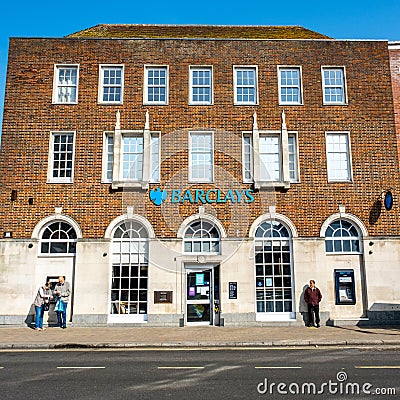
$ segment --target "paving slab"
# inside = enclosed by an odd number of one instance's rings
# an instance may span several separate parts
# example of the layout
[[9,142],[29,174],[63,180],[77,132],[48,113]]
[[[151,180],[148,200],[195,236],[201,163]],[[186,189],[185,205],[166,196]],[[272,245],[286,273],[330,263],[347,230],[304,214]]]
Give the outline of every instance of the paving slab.
[[265,347],[312,346],[400,346],[400,327],[387,327],[369,328],[353,326],[338,327],[334,326],[324,326],[318,329],[302,327],[214,327],[210,326],[194,327],[190,326],[180,327],[114,327],[90,327],[70,326],[66,329],[50,327],[44,331],[36,331],[27,327],[2,327],[0,329],[0,349],[24,349],[101,348],[170,347],[177,348],[182,347],[243,347],[260,346]]

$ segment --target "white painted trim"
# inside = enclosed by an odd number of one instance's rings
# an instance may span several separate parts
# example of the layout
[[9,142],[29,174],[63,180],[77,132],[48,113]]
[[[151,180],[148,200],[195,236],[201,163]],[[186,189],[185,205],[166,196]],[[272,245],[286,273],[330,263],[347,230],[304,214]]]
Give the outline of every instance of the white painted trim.
[[295,312],[257,312],[256,315],[256,321],[264,322],[273,321],[295,321]]
[[[279,65],[277,66],[278,78],[278,101],[279,105],[286,106],[286,105],[291,106],[302,105],[304,104],[303,95],[302,69],[302,67],[298,65]],[[281,70],[298,70],[299,72],[299,91],[300,101],[298,102],[283,102],[281,99],[281,73],[280,75]]]
[[264,214],[258,217],[252,224],[249,230],[249,237],[251,238],[255,238],[255,234],[257,229],[259,225],[265,221],[271,221],[269,220],[278,221],[284,224],[289,230],[291,234],[291,238],[295,238],[298,237],[298,233],[296,228],[292,221],[290,219],[283,215],[278,213],[275,213],[271,214]]
[[[327,182],[330,183],[348,183],[353,182],[352,164],[351,149],[351,143],[350,132],[348,131],[325,131],[325,148],[326,162]],[[347,135],[347,149],[348,163],[348,167],[349,179],[342,180],[338,179],[333,179],[329,177],[328,153],[327,139],[328,135]]]
[[[188,104],[191,105],[213,105],[214,103],[214,88],[213,90],[214,82],[214,77],[213,66],[211,65],[190,65],[189,68],[189,99]],[[193,80],[193,77],[192,72],[195,70],[206,70],[211,71],[211,83],[210,87],[211,91],[210,100],[209,102],[203,101],[193,101],[193,94],[192,90],[193,90],[192,84]]]
[[[75,157],[76,137],[76,131],[50,131],[49,146],[48,163],[47,174],[47,183],[54,184],[70,184],[74,182]],[[55,178],[53,176],[54,154],[54,135],[62,134],[64,135],[73,134],[73,149],[71,175],[71,177]]]
[[[53,85],[52,102],[53,104],[68,105],[72,104],[70,105],[78,104],[79,79],[79,64],[54,64]],[[58,99],[58,85],[59,69],[64,67],[65,68],[75,68],[77,69],[76,94],[76,101],[72,102],[59,102]]]
[[[112,181],[112,176],[111,179],[107,179],[107,164],[108,160],[107,156],[108,144],[108,137],[113,137],[114,141],[113,148],[115,145],[115,138],[114,131],[104,131],[103,134],[103,144],[102,165],[102,183],[111,183]],[[114,150],[113,152],[113,159],[114,157]]]
[[[218,229],[220,233],[220,239],[228,237],[227,236],[226,232],[222,224],[217,218],[212,215],[208,214],[193,214],[187,218],[183,221],[178,229],[177,234],[177,238],[183,239],[184,237],[184,233],[188,226],[193,222],[197,220],[205,220],[215,225]],[[202,253],[203,255],[206,253]]]
[[[321,66],[321,74],[322,96],[322,104],[324,105],[341,106],[348,105],[347,84],[346,70],[345,66],[328,65],[325,65]],[[328,70],[330,69],[341,69],[343,72],[344,97],[344,101],[342,102],[325,102],[324,89],[325,91],[324,70]]]
[[[124,72],[125,68],[124,64],[100,64],[99,67],[99,74],[98,95],[98,104],[109,105],[114,105],[123,104],[124,90]],[[104,101],[102,100],[103,96],[103,89],[104,73],[103,75],[104,68],[120,68],[118,67],[122,68],[121,79],[121,100],[119,101]]]
[[[191,183],[210,183],[214,182],[214,131],[210,130],[209,131],[205,130],[201,130],[203,131],[190,131],[188,132],[189,138],[188,136],[189,150],[189,158],[188,163],[189,171],[188,181]],[[194,179],[192,176],[192,135],[211,135],[211,176],[211,180],[201,179]]]
[[[169,65],[153,65],[147,64],[145,65],[144,66],[144,75],[143,98],[143,105],[168,105],[169,103]],[[166,71],[166,85],[165,83],[166,92],[165,101],[148,101],[148,70],[151,69],[165,69]]]
[[325,233],[329,225],[336,220],[342,219],[343,220],[348,220],[348,221],[353,223],[361,232],[361,236],[364,237],[368,236],[368,232],[367,229],[363,223],[359,218],[352,214],[346,213],[337,213],[330,215],[324,222],[321,227],[320,232],[320,236],[321,238],[325,238]]
[[49,224],[53,222],[60,221],[66,222],[71,225],[74,229],[76,233],[78,239],[82,238],[82,232],[77,222],[72,218],[66,215],[62,214],[53,214],[39,221],[33,229],[31,238],[39,240],[41,238],[41,234],[44,228]]
[[[256,65],[233,65],[233,85],[234,105],[241,105],[245,106],[252,105],[258,105],[259,103],[259,98],[258,77],[258,66]],[[236,72],[239,70],[255,70],[255,101],[253,102],[238,102],[237,99],[237,77]]]
[[137,214],[133,214],[131,217],[126,214],[118,216],[113,220],[111,222],[106,229],[104,236],[105,239],[112,239],[115,230],[119,224],[125,221],[130,221],[130,220],[138,222],[143,225],[146,230],[147,230],[148,235],[148,239],[155,238],[155,235],[154,230],[150,222],[144,217]]
[[[243,131],[242,134],[242,179],[243,183],[252,183],[254,180],[254,156],[253,139],[252,132],[250,131]],[[246,137],[250,138],[250,144],[249,142],[250,150],[250,173],[251,177],[250,179],[246,179],[245,174],[245,144],[246,146],[244,139]]]

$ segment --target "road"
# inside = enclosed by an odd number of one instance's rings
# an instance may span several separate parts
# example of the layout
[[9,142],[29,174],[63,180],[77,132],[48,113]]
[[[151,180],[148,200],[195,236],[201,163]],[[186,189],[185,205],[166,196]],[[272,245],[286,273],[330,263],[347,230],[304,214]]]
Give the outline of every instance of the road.
[[236,349],[138,350],[31,351],[0,351],[0,399],[63,399],[85,400],[90,399],[158,399],[188,399],[193,400],[230,399],[304,399],[308,398],[329,399],[360,399],[377,398],[398,399],[400,395],[400,349],[299,348],[285,349]]

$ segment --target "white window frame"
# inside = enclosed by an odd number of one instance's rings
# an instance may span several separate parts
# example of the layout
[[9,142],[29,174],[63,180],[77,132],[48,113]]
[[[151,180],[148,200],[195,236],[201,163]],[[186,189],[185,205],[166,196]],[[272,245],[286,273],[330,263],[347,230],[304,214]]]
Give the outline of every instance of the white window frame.
[[[325,253],[328,255],[358,254],[363,254],[362,243],[362,235],[361,231],[357,225],[352,221],[345,218],[337,218],[339,219],[332,220],[327,226],[324,233],[325,239]],[[337,223],[338,221],[340,224],[340,228],[336,229],[336,231],[340,231],[341,234],[343,229],[350,231],[346,228],[343,228],[342,223],[345,222],[351,225],[351,228],[355,229],[357,233],[357,236],[343,236],[342,234],[339,236],[327,236],[326,233],[328,229],[333,230],[332,224]],[[335,248],[335,242],[340,242],[341,251],[336,251]],[[349,244],[350,250],[344,250],[344,242],[350,242]],[[353,246],[355,241],[357,241],[359,250],[357,251],[353,250]],[[332,250],[330,251],[327,250],[327,242],[332,242]]]
[[[189,131],[189,140],[188,138],[189,146],[189,182],[203,183],[207,183],[214,182],[214,131]],[[210,135],[211,137],[211,175],[210,179],[197,178],[193,178],[192,173],[192,135]]]
[[[117,133],[119,138],[117,141],[115,131],[107,131],[103,132],[102,174],[102,183],[112,183],[112,188],[115,189],[119,187],[143,187],[146,182],[155,183],[160,183],[161,155],[161,131],[151,131],[149,144],[146,141],[146,136],[144,130],[122,130]],[[141,179],[123,179],[123,172],[124,139],[127,136],[143,137],[142,168],[142,174]],[[108,162],[108,137],[114,137],[113,150],[112,179],[107,178]],[[158,137],[158,153],[156,163],[153,161],[154,152],[153,154],[154,139]],[[153,167],[157,163],[158,171],[157,175],[155,178]],[[149,167],[149,178],[145,177],[145,168]]]
[[[221,238],[221,232],[217,225],[211,221],[207,219],[201,218],[193,221],[186,226],[183,236],[182,245],[182,253],[188,255],[213,255],[222,254],[221,247],[222,243]],[[205,231],[204,224],[208,224],[212,226],[207,232],[208,234],[210,230],[215,229],[218,233],[218,238],[214,238],[209,236],[205,236],[203,233]],[[192,229],[194,234],[195,233],[200,231],[202,234],[201,236],[187,236],[188,229]],[[200,246],[200,251],[194,251],[194,244],[196,241]],[[193,251],[186,251],[186,243],[190,243]],[[194,231],[193,225],[200,222],[200,229]],[[212,245],[218,243],[218,251],[211,251],[213,247]],[[208,251],[204,251],[204,245],[205,243],[209,244],[210,251]]]
[[[279,165],[279,175],[278,179],[275,179],[274,176],[270,176],[270,179],[263,179],[262,173],[263,169],[261,154],[262,154],[260,148],[262,146],[259,146],[260,168],[260,179],[261,181],[278,183],[283,181],[283,166],[282,159],[283,161],[282,146],[283,148],[282,141],[282,137],[281,132],[269,132],[271,133],[266,132],[262,133],[260,132],[259,138],[261,144],[261,138],[277,138],[278,140],[278,147],[279,151],[278,154],[279,161],[278,159]],[[268,154],[270,153],[265,153]]]
[[[151,132],[150,143],[150,182],[153,183],[159,183],[160,181],[161,169],[161,136],[160,132]],[[153,141],[157,140],[158,149],[157,158],[157,167],[153,168],[154,164],[155,159],[154,161],[155,154],[153,153],[155,142]],[[155,171],[158,170],[157,176],[155,176]]]
[[[47,183],[73,183],[74,179],[75,157],[76,132],[76,131],[50,131],[49,147],[48,170],[47,179]],[[54,152],[54,139],[55,135],[70,135],[73,134],[73,143],[72,158],[71,177],[53,177]]]
[[288,139],[289,141],[291,137],[293,137],[295,142],[294,145],[294,157],[295,177],[292,179],[290,176],[290,171],[291,173],[290,166],[290,154],[289,148],[290,144],[288,142],[289,163],[289,175],[290,183],[299,183],[300,181],[300,173],[299,156],[298,137],[298,133],[297,131],[295,132],[288,132]]
[[[347,87],[346,70],[345,66],[321,66],[322,91],[322,96],[323,104],[326,105],[347,105],[348,103],[347,92]],[[342,71],[343,79],[342,85],[343,93],[343,101],[326,101],[325,98],[325,89],[331,87],[340,87],[336,85],[325,86],[325,84],[324,71],[328,70],[340,70]]]
[[[143,172],[145,160],[144,159],[145,154],[144,149],[145,145],[144,140],[144,136],[142,132],[137,132],[131,131],[133,132],[126,132],[122,135],[121,146],[121,153],[120,172],[120,176],[122,181],[141,182],[143,181]],[[140,177],[124,177],[124,155],[126,154],[124,151],[124,139],[127,138],[141,138],[142,140],[141,164],[141,173]],[[132,153],[134,154],[139,154],[141,153]]]
[[[325,134],[326,161],[327,173],[327,179],[329,183],[344,182],[353,182],[352,169],[351,147],[350,132],[346,131],[326,131]],[[347,161],[348,179],[341,179],[330,177],[329,154],[333,152],[328,150],[328,135],[334,136],[332,135],[343,135],[347,136]]]
[[[104,132],[103,133],[103,143],[102,164],[102,183],[110,183],[112,182],[112,178],[114,159],[114,151],[115,141],[114,132],[112,131],[106,131]],[[109,151],[108,147],[109,143],[108,142],[109,138],[113,139],[112,165],[111,172],[111,179],[107,177],[108,169],[108,159]]]
[[[254,166],[253,143],[253,138],[250,132],[242,132],[242,175],[243,183],[253,183],[254,179]],[[245,138],[249,138],[249,143],[245,143]],[[250,175],[249,178],[245,176],[248,171]],[[249,151],[250,152],[246,153],[246,147],[249,147]],[[249,168],[247,168],[246,164],[249,164]],[[247,161],[246,158],[248,155],[249,159]]]
[[[285,150],[282,135],[282,131],[278,130],[263,130],[258,132],[255,137],[252,131],[242,131],[242,175],[243,183],[254,183],[260,187],[273,186],[279,186],[284,185],[285,189],[290,187],[286,184],[299,183],[300,181],[299,148],[298,141],[298,131],[288,131],[288,144]],[[279,137],[280,178],[280,180],[268,180],[268,181],[261,179],[261,160],[259,152],[259,139],[264,136],[274,136]],[[250,180],[245,176],[246,168],[245,169],[246,159],[244,137],[249,137],[251,144],[250,162],[252,179]],[[295,179],[290,178],[290,163],[289,140],[292,136],[295,142],[294,147],[294,155]],[[283,163],[286,158],[288,162],[287,168],[284,167]],[[253,142],[258,139],[258,143]]]
[[[98,96],[98,103],[101,104],[123,104],[124,90],[124,72],[125,68],[124,64],[100,64],[99,67],[99,73]],[[104,90],[104,70],[109,68],[116,68],[121,69],[121,86],[120,84],[121,92],[121,97],[119,101],[107,101],[103,100]],[[119,85],[109,85],[117,87]]]
[[[212,66],[200,65],[202,66],[192,65],[194,66],[189,66],[189,105],[212,105],[214,102],[213,79],[213,68]],[[209,71],[210,73],[210,84],[209,86],[205,85],[193,85],[193,72],[195,71]],[[210,91],[210,100],[208,101],[195,101],[193,98],[193,91],[194,87],[209,87]]]
[[[56,219],[58,220],[53,220],[46,224],[41,228],[39,239],[39,244],[38,249],[39,251],[38,256],[42,258],[49,257],[74,257],[76,254],[76,244],[79,236],[74,226],[69,223],[63,219]],[[63,231],[63,232],[67,233],[72,230],[75,234],[75,238],[70,238],[70,235],[68,235],[68,239],[43,239],[43,236],[47,229],[51,229],[49,227],[56,224],[65,224],[69,226],[69,228],[67,232]],[[68,250],[71,249],[71,243],[75,251],[59,252],[51,252],[52,245],[57,243],[66,243]],[[44,243],[48,243],[48,251],[43,253],[42,248]],[[52,232],[58,232],[58,230]]]
[[[61,104],[65,105],[72,104],[77,104],[78,102],[79,77],[79,64],[54,64],[53,84],[52,103],[55,104]],[[59,87],[65,85],[60,85],[59,78],[59,73],[61,69],[76,69],[76,85],[69,84],[65,86],[71,87],[75,87],[76,91],[75,101],[59,101],[58,95],[58,91]]]
[[[168,105],[169,97],[169,66],[167,65],[145,65],[144,68],[144,81],[143,100],[143,104],[146,105]],[[148,71],[150,70],[154,70],[156,69],[162,69],[166,71],[165,94],[165,101],[149,101],[148,98]]]
[[[291,65],[282,65],[277,67],[278,69],[278,88],[279,104],[282,105],[303,105],[303,95],[302,74],[302,70],[301,66]],[[281,72],[287,70],[285,71],[293,70],[297,70],[299,74],[299,84],[298,86],[292,85],[282,85]],[[291,88],[298,88],[299,92],[299,101],[286,101],[282,100],[281,93],[281,91],[282,87]]]
[[[258,80],[258,66],[256,65],[234,65],[233,68],[233,75],[234,97],[234,105],[258,105],[259,101]],[[253,70],[255,74],[255,83],[254,87],[255,91],[254,101],[238,101],[237,91],[238,87],[237,80],[237,72],[241,70]],[[250,85],[247,87],[251,87]]]

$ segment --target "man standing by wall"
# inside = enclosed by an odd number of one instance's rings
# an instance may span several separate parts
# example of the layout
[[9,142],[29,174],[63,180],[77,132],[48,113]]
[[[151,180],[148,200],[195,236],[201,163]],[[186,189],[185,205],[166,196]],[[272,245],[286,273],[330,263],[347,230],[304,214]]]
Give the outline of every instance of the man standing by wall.
[[[315,281],[310,279],[310,286],[306,289],[304,294],[304,298],[308,306],[308,327],[313,327],[316,325],[317,329],[320,327],[319,304],[322,298],[320,290],[315,286]],[[314,322],[314,315],[315,317],[315,325]]]
[[58,326],[64,329],[66,328],[66,312],[69,299],[71,291],[69,282],[66,282],[64,276],[59,276],[58,280],[58,284],[55,286],[54,293],[57,297],[56,309],[58,321]]

